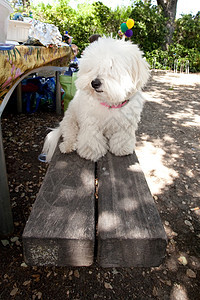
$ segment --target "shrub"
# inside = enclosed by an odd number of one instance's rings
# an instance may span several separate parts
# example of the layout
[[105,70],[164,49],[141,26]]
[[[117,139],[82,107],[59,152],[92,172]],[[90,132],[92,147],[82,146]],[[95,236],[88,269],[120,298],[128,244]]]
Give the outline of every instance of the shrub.
[[177,66],[177,70],[181,70],[181,67],[185,69],[182,71],[185,71],[186,64],[189,62],[190,73],[191,72],[200,72],[200,56],[199,52],[194,49],[188,49],[179,44],[175,45],[177,46],[171,45],[168,50],[169,51],[163,51],[160,49],[155,50],[151,52],[147,51],[145,54],[147,60],[152,68],[161,69],[170,69],[174,70],[174,63],[176,62]]

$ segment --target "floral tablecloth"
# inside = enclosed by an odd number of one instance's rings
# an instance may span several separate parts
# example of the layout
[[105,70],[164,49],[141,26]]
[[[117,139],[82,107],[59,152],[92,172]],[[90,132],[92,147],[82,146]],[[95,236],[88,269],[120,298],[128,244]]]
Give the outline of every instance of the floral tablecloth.
[[71,49],[68,45],[64,46],[56,46],[50,47],[34,46],[17,45],[13,49],[9,50],[0,50],[0,106],[2,103],[4,98],[7,93],[16,82],[24,75],[34,69],[44,66],[66,66],[71,59],[73,54]]

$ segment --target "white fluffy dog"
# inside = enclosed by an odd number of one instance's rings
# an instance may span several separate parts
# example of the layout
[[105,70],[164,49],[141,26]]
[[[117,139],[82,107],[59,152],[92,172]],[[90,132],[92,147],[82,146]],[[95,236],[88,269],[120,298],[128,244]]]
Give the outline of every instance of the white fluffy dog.
[[61,153],[68,153],[76,150],[79,155],[84,158],[96,161],[103,156],[109,151],[117,156],[122,156],[132,154],[135,148],[135,133],[142,109],[144,100],[140,90],[146,83],[149,77],[149,70],[147,62],[142,57],[142,53],[137,46],[128,41],[120,40],[109,38],[100,38],[99,40],[89,45],[84,51],[80,60],[80,64],[76,82],[77,91],[66,112],[59,126],[47,135],[43,149],[43,153],[47,154],[47,161],[50,161],[60,137],[63,139],[59,146]]

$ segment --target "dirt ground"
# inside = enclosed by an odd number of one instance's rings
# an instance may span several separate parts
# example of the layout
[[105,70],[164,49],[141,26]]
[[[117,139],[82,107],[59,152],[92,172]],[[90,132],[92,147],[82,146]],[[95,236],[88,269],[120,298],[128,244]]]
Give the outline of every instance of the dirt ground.
[[145,91],[147,102],[146,102],[137,134],[137,148],[136,152],[158,209],[169,240],[165,258],[163,264],[155,268],[112,268],[104,269],[95,264],[90,267],[29,267],[24,263],[23,256],[22,233],[47,168],[46,164],[39,162],[37,158],[41,151],[44,138],[47,132],[47,127],[55,127],[60,119],[55,113],[39,112],[31,115],[27,114],[16,114],[5,111],[2,118],[3,141],[5,152],[10,193],[15,228],[12,236],[3,238],[0,243],[0,299],[4,300],[13,299],[23,300],[40,299],[83,299],[121,299],[126,300],[131,299],[146,300],[150,299],[171,300],[195,300],[200,299],[200,168],[200,149],[199,145],[200,137],[200,75],[192,75],[168,73],[159,71],[154,71]]

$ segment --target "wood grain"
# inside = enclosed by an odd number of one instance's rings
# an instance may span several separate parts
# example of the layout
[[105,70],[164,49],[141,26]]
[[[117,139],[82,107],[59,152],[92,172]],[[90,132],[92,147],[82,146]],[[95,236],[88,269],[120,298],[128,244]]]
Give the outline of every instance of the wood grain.
[[75,266],[87,266],[93,263],[94,250],[95,230],[94,192],[94,181],[95,167],[94,163],[81,158],[76,153],[66,154],[61,154],[58,148],[57,148],[49,167],[40,190],[23,234],[24,254],[25,261],[29,265],[53,265],[64,266],[68,265]]
[[121,157],[117,157],[109,153],[98,162],[99,197],[98,202],[98,263],[104,267],[147,267],[160,265],[164,257],[167,242],[167,238],[157,209],[140,166],[137,159],[136,154]]

